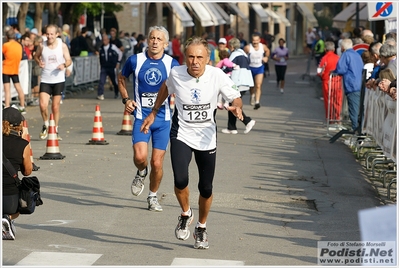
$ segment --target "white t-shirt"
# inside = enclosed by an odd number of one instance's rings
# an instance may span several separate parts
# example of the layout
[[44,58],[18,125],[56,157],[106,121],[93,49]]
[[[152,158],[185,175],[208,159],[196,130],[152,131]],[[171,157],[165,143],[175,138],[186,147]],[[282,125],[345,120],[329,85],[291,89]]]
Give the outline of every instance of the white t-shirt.
[[249,66],[252,67],[257,68],[262,66],[263,65],[263,61],[262,61],[264,54],[264,50],[262,42],[261,44],[260,42],[257,50],[252,46],[254,45],[250,44],[249,54],[250,62]]
[[306,40],[307,44],[313,44],[313,40],[314,41],[316,37],[313,31],[312,32],[308,33],[310,32],[306,32]]
[[62,44],[63,44],[62,40],[57,38],[55,42],[57,42],[57,46],[53,49],[50,49],[47,45],[47,41],[43,41],[43,48],[41,58],[45,65],[42,69],[41,78],[41,82],[46,83],[53,84],[58,83],[65,82],[65,69],[59,71],[58,66],[65,63],[65,60],[63,55]]
[[217,97],[220,92],[224,99],[231,103],[235,98],[240,98],[240,93],[233,81],[220,69],[207,64],[204,74],[198,80],[190,75],[187,71],[187,66],[183,65],[174,67],[170,72],[170,76],[166,79],[169,94],[175,94],[175,110],[172,119],[172,124],[170,138],[176,138],[194,149],[203,151],[216,149],[216,128],[215,115],[217,107]]

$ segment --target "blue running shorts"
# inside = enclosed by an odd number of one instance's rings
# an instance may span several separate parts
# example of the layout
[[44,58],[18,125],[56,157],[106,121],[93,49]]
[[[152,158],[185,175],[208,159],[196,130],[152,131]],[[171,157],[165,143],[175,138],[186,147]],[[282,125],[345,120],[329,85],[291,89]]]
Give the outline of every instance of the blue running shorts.
[[159,118],[156,118],[154,122],[151,126],[147,134],[139,131],[141,127],[144,120],[136,119],[134,121],[132,134],[132,143],[135,144],[139,142],[144,142],[148,143],[151,137],[152,139],[152,147],[158,149],[162,150],[166,150],[169,140],[171,121],[160,120]]
[[259,67],[249,67],[251,71],[253,78],[257,75],[260,74],[264,74],[264,66],[263,64]]

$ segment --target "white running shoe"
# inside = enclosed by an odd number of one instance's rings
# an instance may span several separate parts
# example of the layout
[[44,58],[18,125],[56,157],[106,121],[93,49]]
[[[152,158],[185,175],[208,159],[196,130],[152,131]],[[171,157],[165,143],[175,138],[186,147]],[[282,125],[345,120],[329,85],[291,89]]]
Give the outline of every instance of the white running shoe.
[[193,212],[191,208],[190,210],[191,212],[191,216],[180,215],[178,218],[178,223],[175,229],[175,235],[177,239],[182,240],[186,240],[190,236],[190,232],[188,228],[189,226],[192,222],[194,218]]
[[146,174],[143,176],[139,175],[139,173],[138,169],[135,177],[132,183],[131,187],[131,191],[133,195],[138,196],[141,194],[144,189],[144,181],[148,173],[148,170],[146,166]]
[[44,140],[45,139],[47,138],[48,134],[48,127],[45,125],[43,125],[42,130],[40,134],[40,139]]
[[245,134],[249,133],[255,124],[256,122],[255,120],[251,120],[246,126],[246,130],[245,128],[244,133]]
[[148,204],[148,210],[152,211],[156,211],[159,212],[163,211],[162,206],[159,204],[157,196],[148,196],[147,200]]
[[2,239],[5,240],[15,240],[15,227],[14,227],[12,222],[7,215],[5,218],[2,218]]
[[229,134],[237,134],[238,132],[239,131],[235,130],[222,129],[222,133]]
[[194,246],[195,249],[207,249],[209,248],[208,237],[206,230],[206,228],[195,227],[194,237],[195,241]]

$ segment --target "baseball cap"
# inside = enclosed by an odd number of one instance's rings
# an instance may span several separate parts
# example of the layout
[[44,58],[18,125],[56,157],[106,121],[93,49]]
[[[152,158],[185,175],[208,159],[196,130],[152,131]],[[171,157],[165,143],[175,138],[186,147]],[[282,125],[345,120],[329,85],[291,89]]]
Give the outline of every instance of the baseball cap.
[[34,34],[38,35],[38,30],[35,28],[33,28],[33,30],[32,28],[30,32]]
[[20,125],[22,121],[26,120],[25,119],[21,113],[20,111],[15,108],[11,107],[6,107],[8,108],[3,109],[3,121],[8,121],[11,125],[16,126]]
[[227,40],[224,38],[220,38],[218,42],[220,45],[220,43],[227,44]]

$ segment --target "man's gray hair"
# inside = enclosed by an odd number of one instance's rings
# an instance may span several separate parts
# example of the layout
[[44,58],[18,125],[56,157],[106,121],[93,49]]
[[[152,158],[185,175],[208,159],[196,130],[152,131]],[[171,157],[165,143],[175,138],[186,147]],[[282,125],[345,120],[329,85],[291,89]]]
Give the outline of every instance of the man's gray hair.
[[163,32],[166,40],[165,40],[168,44],[169,40],[169,34],[168,30],[165,27],[161,26],[150,26],[148,32],[148,36],[155,30]]
[[328,41],[325,42],[325,47],[327,51],[335,51],[335,46],[334,42]]
[[396,48],[396,47],[390,44],[388,44],[384,43],[381,47],[379,53],[380,51],[380,56],[388,58],[391,57],[396,56],[397,53]]
[[204,39],[200,37],[194,36],[190,38],[185,42],[184,49],[184,54],[186,54],[186,52],[189,46],[194,45],[201,45],[205,47],[209,57],[210,55],[210,51],[208,43],[205,39]]
[[389,44],[393,46],[397,46],[395,45],[397,44],[395,39],[393,38],[387,38],[384,43],[385,44]]
[[377,42],[373,44],[370,48],[371,53],[373,54],[380,55],[380,51],[379,51],[382,45],[382,43],[378,42]]
[[233,38],[229,40],[229,45],[233,47],[234,49],[235,50],[240,48],[240,40],[236,38]]
[[14,40],[16,36],[16,35],[13,29],[11,29],[6,32],[6,36],[8,39],[9,40]]
[[353,48],[353,44],[352,40],[348,38],[349,39],[343,39],[341,43],[341,47],[345,50]]

